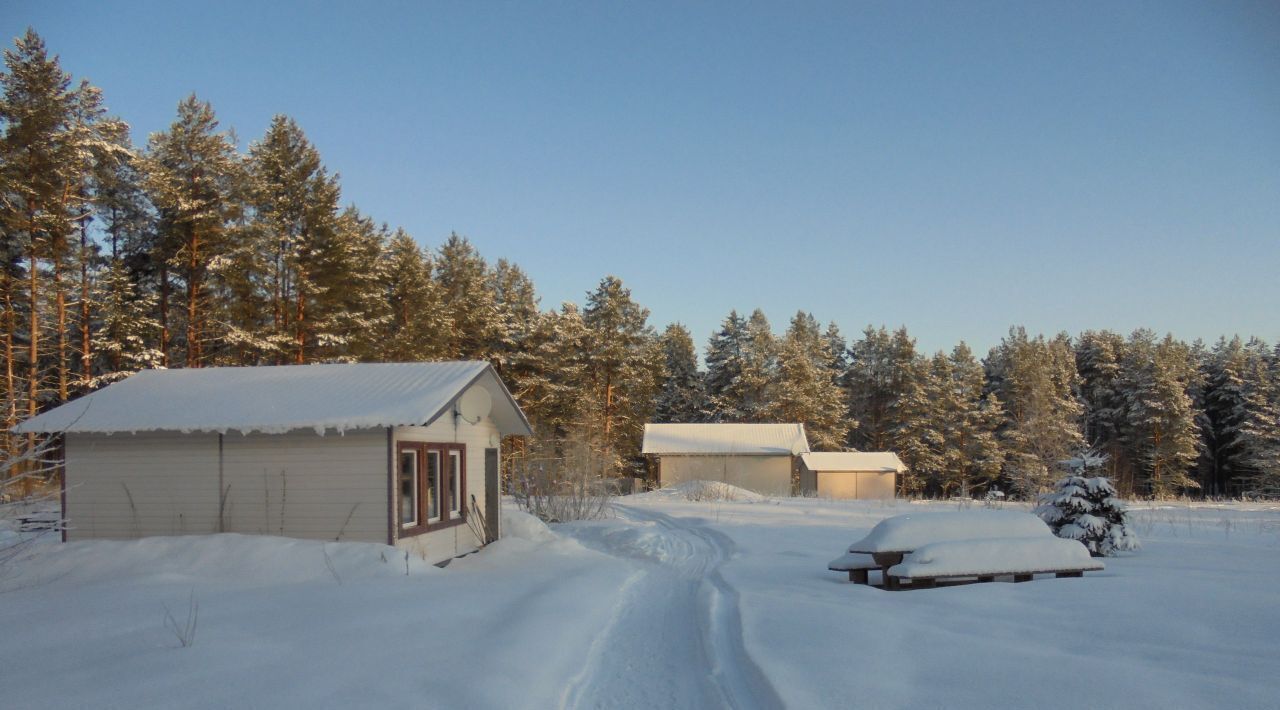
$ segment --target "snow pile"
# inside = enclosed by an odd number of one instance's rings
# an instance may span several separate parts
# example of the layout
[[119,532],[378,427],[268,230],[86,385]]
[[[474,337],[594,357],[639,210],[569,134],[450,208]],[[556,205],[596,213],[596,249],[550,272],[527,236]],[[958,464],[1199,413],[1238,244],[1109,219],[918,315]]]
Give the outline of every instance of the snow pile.
[[503,539],[520,539],[535,542],[555,541],[558,537],[543,521],[532,515],[509,506],[503,506],[501,510],[500,526]]
[[909,578],[1025,573],[1055,570],[1100,570],[1105,567],[1101,562],[1093,560],[1085,546],[1076,541],[1049,536],[1033,538],[964,540],[929,543],[916,550],[901,563],[890,568],[889,574]]
[[765,500],[765,496],[749,490],[723,482],[703,480],[692,480],[662,489],[660,493],[666,496],[697,502],[730,501],[758,501]]
[[1042,520],[1028,513],[1000,510],[968,510],[940,512],[913,513],[891,517],[878,523],[865,538],[852,544],[847,551],[864,553],[913,551],[929,543],[950,540],[963,540],[996,538],[1050,537],[1052,532]]

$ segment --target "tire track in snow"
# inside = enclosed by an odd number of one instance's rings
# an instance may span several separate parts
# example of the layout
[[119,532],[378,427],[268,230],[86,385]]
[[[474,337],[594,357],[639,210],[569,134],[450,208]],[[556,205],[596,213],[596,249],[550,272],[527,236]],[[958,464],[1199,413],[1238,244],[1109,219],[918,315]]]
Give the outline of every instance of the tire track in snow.
[[[611,621],[593,643],[587,664],[571,682],[562,697],[561,708],[726,708],[734,710],[771,710],[784,707],[776,692],[744,647],[737,591],[725,581],[718,568],[734,553],[734,543],[721,533],[653,511],[617,506],[629,519],[651,523],[661,531],[661,554],[646,558],[637,574],[627,580]],[[617,549],[614,554],[635,559],[634,549]]]

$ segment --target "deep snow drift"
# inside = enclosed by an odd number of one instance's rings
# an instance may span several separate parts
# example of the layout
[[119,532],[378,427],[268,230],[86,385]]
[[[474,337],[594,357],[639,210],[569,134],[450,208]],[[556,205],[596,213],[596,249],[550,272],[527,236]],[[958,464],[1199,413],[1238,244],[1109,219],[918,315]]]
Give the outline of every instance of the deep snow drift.
[[[886,517],[919,510],[954,511],[955,505],[801,499],[692,501],[670,490],[622,498],[612,519],[551,527],[509,511],[504,540],[439,570],[382,545],[316,542],[234,535],[37,545],[34,553],[0,571],[0,705],[9,708],[100,707],[233,707],[648,708],[1003,707],[1270,708],[1279,696],[1280,614],[1273,592],[1280,580],[1280,506],[1136,506],[1130,517],[1145,546],[1142,552],[1108,559],[1106,570],[1083,577],[892,592],[852,584],[825,564]],[[199,611],[194,643],[185,649],[165,623],[165,608],[184,622],[194,599]]]

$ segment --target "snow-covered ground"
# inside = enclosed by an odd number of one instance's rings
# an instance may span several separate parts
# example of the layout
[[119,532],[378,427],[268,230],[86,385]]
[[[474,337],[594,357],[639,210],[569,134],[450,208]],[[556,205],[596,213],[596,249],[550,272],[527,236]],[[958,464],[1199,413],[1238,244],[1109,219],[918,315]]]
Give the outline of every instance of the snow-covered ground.
[[[382,545],[316,542],[234,535],[35,545],[33,553],[0,569],[0,707],[206,707],[673,708],[984,707],[1273,708],[1280,704],[1280,603],[1280,505],[1139,505],[1131,516],[1145,547],[1083,577],[892,592],[851,584],[825,565],[886,516],[917,510],[955,510],[955,504],[768,500],[702,490],[691,496],[669,491],[619,498],[614,519],[553,526],[514,514],[506,520],[508,538],[439,570]],[[194,605],[198,611],[192,645],[186,648],[166,622],[166,607],[181,632]]]

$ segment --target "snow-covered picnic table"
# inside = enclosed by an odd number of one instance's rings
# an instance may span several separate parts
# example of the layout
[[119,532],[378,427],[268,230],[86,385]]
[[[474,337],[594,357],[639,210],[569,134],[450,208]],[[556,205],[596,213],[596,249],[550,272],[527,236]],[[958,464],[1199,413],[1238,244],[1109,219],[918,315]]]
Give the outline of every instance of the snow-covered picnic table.
[[1029,580],[1036,573],[1054,573],[1058,576],[1080,576],[1084,571],[1103,569],[1102,563],[1093,560],[1085,547],[1076,541],[1057,538],[1042,520],[1028,513],[996,510],[974,510],[906,514],[885,519],[875,526],[867,536],[849,546],[847,554],[829,563],[829,569],[848,572],[851,581],[866,584],[868,570],[880,569],[885,588],[896,589],[904,579],[911,579],[913,586],[929,586],[939,578],[972,577],[984,582],[1001,575],[1013,575],[1015,581]]

